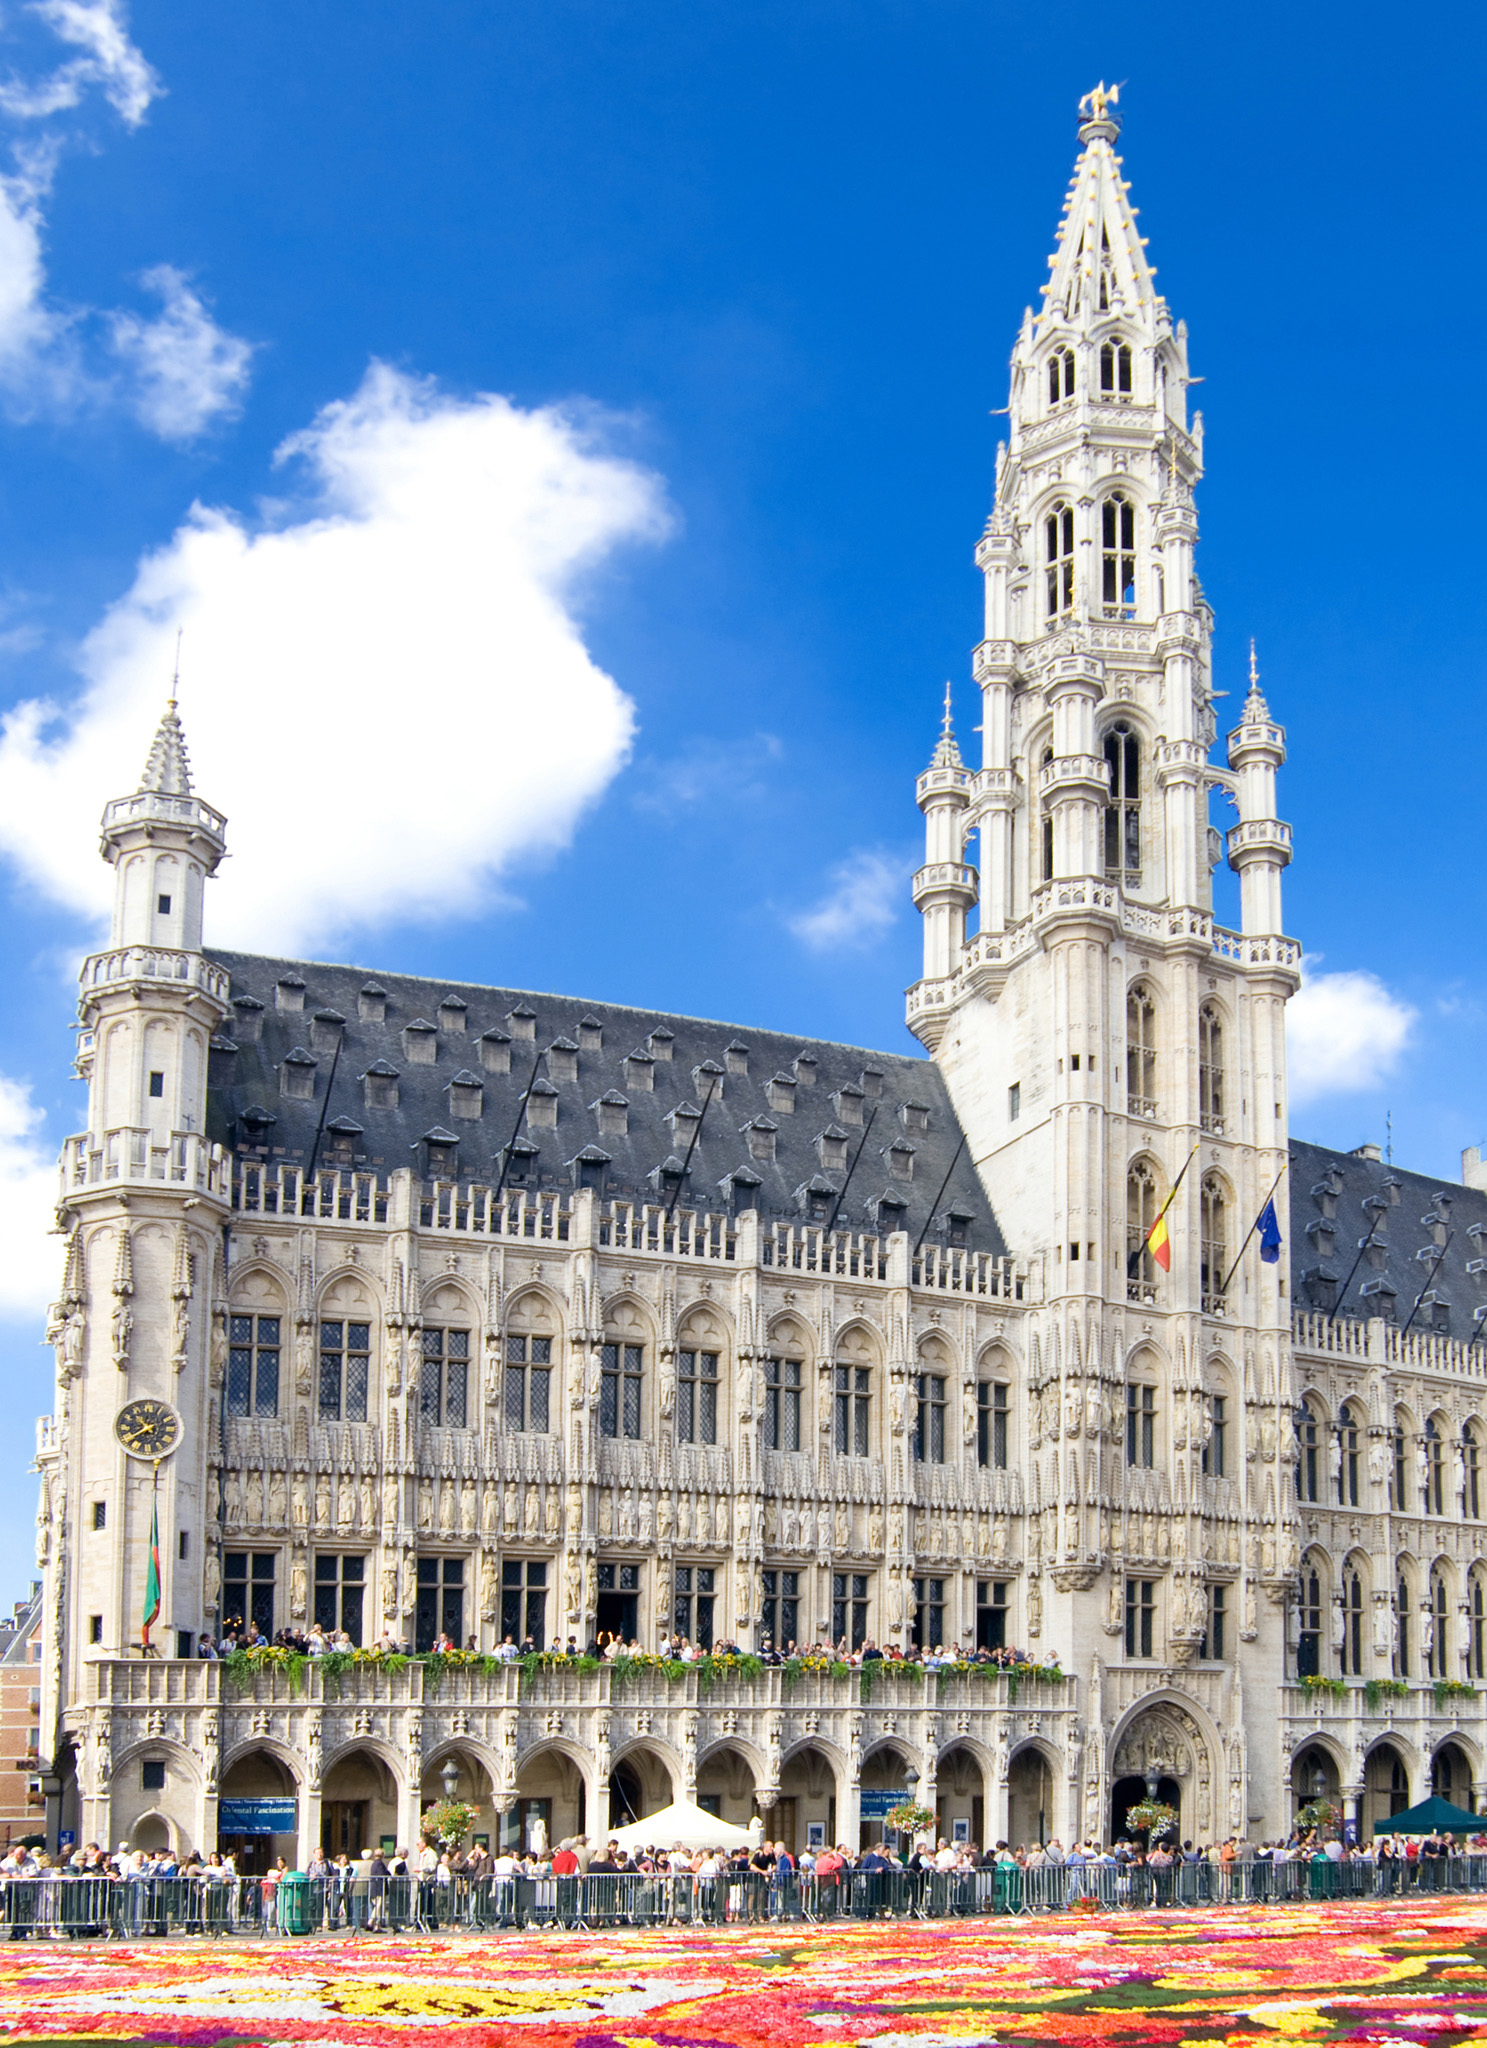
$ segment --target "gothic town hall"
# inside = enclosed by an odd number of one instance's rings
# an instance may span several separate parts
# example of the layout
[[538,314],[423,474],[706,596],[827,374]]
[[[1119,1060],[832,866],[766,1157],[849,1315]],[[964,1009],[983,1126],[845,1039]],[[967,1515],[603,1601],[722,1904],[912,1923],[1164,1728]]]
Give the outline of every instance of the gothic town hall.
[[[1487,1799],[1487,1180],[1472,1153],[1456,1186],[1289,1136],[1284,1022],[1301,955],[1281,907],[1293,830],[1277,811],[1286,736],[1254,677],[1233,729],[1219,737],[1194,500],[1204,458],[1185,328],[1155,289],[1104,93],[1092,94],[1042,296],[1017,333],[993,509],[976,545],[986,613],[970,659],[983,713],[974,763],[946,725],[919,780],[923,973],[907,994],[915,1058],[603,1002],[213,948],[209,883],[226,851],[226,820],[194,789],[173,704],[134,789],[106,807],[101,851],[117,878],[111,938],[81,969],[79,1056],[90,1108],[62,1155],[55,1407],[39,1424],[43,1778],[51,1840],[238,1845],[247,1859],[416,1838],[421,1808],[455,1782],[493,1840],[591,1833],[684,1796],[789,1841],[865,1839],[910,1770],[948,1837],[1110,1836],[1146,1787],[1178,1806],[1182,1835],[1279,1834],[1302,1802],[1325,1795],[1367,1832],[1432,1787],[1461,1804]],[[194,1653],[227,1614],[410,1646],[684,1633],[695,1642],[1017,1646],[1041,1671],[1018,1684],[964,1674],[866,1687],[824,1671],[648,1674],[387,1663],[238,1675]],[[1240,929],[1214,923],[1211,871],[1224,858],[1239,875]],[[159,1527],[157,1654],[139,1653],[153,1519]],[[1272,1189],[1283,1254],[1248,1233]]]

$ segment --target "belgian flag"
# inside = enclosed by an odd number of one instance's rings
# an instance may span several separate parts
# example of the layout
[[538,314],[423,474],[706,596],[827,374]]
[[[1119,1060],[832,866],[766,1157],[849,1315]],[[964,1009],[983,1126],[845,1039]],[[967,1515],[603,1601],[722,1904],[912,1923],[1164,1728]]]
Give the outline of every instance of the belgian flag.
[[152,1502],[152,1517],[142,1629],[142,1642],[148,1648],[150,1629],[161,1611],[161,1578],[158,1525],[158,1500]]
[[1167,1213],[1199,1148],[1196,1144],[1175,1180],[1169,1193],[1146,1235],[1144,1248],[1165,1273],[1171,1271],[1171,1240],[1166,1221]]

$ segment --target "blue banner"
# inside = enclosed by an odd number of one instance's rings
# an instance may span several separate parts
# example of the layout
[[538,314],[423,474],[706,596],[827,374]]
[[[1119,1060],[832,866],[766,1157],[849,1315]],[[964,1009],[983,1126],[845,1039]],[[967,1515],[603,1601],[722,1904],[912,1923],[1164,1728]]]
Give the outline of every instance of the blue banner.
[[292,1798],[227,1798],[219,1801],[218,1825],[220,1834],[268,1835],[297,1833],[298,1824],[298,1800]]
[[862,1820],[883,1820],[891,1809],[907,1800],[910,1796],[906,1788],[876,1788],[862,1790],[860,1796],[860,1812]]

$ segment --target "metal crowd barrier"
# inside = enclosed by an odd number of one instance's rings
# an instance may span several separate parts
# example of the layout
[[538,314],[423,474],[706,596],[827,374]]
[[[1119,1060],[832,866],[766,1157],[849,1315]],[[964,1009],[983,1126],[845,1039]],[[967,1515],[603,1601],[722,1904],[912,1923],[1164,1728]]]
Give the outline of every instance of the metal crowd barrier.
[[435,1879],[421,1877],[252,1879],[115,1877],[65,1874],[0,1879],[0,1938],[140,1940],[171,1935],[284,1937],[308,1934],[480,1933],[508,1928],[573,1930],[655,1926],[805,1923],[914,1917],[926,1919],[1083,1910],[1108,1911],[1364,1899],[1418,1892],[1487,1892],[1487,1855],[1401,1859],[1176,1864],[1165,1870],[1107,1864],[1019,1866],[1014,1863],[944,1873],[845,1869],[833,1876],[724,1871],[716,1877],[644,1872]]

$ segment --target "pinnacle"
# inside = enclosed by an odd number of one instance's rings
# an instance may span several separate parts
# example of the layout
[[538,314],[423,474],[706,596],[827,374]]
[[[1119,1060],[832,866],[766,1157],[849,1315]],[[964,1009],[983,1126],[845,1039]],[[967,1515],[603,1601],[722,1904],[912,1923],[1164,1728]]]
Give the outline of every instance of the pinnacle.
[[1112,146],[1119,132],[1114,106],[1119,90],[1101,84],[1081,99],[1079,136],[1081,151],[1059,224],[1057,243],[1044,296],[1042,319],[1063,319],[1076,327],[1097,322],[1108,314],[1151,309],[1158,301],[1142,237],[1138,234],[1130,190]]
[[953,733],[952,718],[951,685],[947,680],[941,733],[930,764],[932,768],[959,768],[964,765]]
[[176,708],[176,700],[172,696],[154,736],[141,781],[140,791],[183,796],[192,794],[187,748]]
[[1266,699],[1260,690],[1254,640],[1251,638],[1249,660],[1249,688],[1242,714],[1241,724],[1269,723],[1271,716]]

